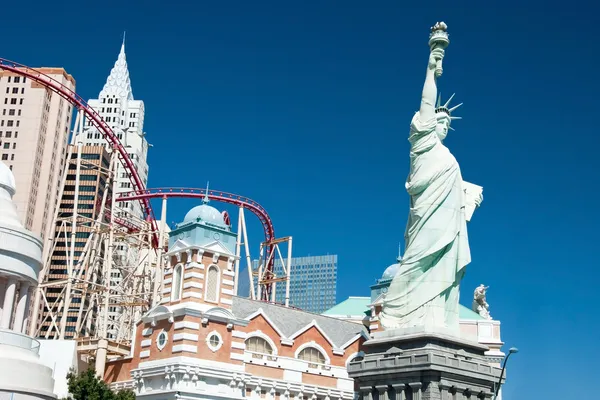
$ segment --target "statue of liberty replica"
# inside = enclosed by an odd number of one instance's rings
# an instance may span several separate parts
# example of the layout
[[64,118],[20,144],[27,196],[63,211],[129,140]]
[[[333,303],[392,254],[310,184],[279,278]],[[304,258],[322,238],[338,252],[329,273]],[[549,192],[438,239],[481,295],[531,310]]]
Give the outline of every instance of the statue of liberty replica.
[[444,143],[453,120],[461,118],[451,115],[461,104],[450,108],[451,97],[445,104],[441,103],[436,81],[442,75],[442,61],[449,43],[446,24],[442,22],[435,25],[430,36],[430,52],[419,112],[414,115],[410,127],[410,172],[406,182],[406,188],[410,196],[410,210],[405,236],[406,247],[400,267],[387,292],[380,320],[385,329],[421,327],[426,330],[441,330],[458,333],[458,314],[459,286],[465,270],[471,259],[466,224],[474,208],[482,202],[481,188],[463,181],[459,164]]
[[444,143],[452,122],[458,118],[452,114],[460,105],[450,107],[451,98],[443,104],[439,99],[436,80],[442,75],[442,61],[449,42],[446,23],[440,22],[433,27],[429,39],[429,58],[419,111],[414,115],[410,127],[410,171],[405,185],[410,197],[410,210],[405,235],[405,253],[384,299],[380,322],[384,330],[376,330],[362,346],[364,357],[348,364],[348,373],[359,389],[359,400],[385,399],[390,400],[491,399],[502,372],[485,357],[489,347],[477,342],[477,338],[464,338],[460,336],[458,308],[460,282],[471,259],[467,233],[467,223],[482,200],[482,187],[463,181],[459,164]]

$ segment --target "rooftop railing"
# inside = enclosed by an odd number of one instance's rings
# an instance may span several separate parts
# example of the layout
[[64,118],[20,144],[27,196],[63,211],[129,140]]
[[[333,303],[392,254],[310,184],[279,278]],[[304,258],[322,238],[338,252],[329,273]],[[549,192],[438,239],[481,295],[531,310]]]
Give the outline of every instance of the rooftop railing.
[[29,350],[37,354],[39,353],[40,342],[27,335],[7,330],[0,330],[0,345],[12,346]]

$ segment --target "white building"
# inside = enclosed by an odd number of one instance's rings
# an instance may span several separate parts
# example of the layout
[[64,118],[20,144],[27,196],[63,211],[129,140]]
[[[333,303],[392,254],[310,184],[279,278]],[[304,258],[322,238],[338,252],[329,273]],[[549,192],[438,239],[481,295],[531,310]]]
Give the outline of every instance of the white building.
[[0,161],[0,398],[14,400],[55,399],[53,370],[40,362],[39,354],[40,342],[26,335],[29,313],[29,305],[32,291],[37,285],[37,281],[42,262],[42,243],[39,236],[25,229],[19,218],[12,198],[16,191],[15,178],[8,166]]
[[[120,140],[132,160],[143,183],[147,185],[148,173],[147,155],[149,146],[143,130],[144,116],[144,102],[140,100],[134,100],[125,52],[125,45],[123,41],[119,55],[97,99],[90,99],[88,103],[102,118],[111,128]],[[115,266],[112,273],[111,283],[116,287],[122,280],[119,265],[133,267],[140,264],[140,256],[135,245],[131,245],[125,238],[117,239],[117,246],[115,252]],[[88,119],[81,137],[76,137],[76,143],[80,142],[85,145],[107,145],[101,134]],[[142,220],[144,215],[139,201],[132,202],[119,202],[116,216]],[[133,190],[129,174],[125,170],[122,164],[118,162],[116,195]],[[109,318],[113,321],[117,321],[122,312],[121,307],[110,307]],[[109,325],[109,338],[115,338],[116,332],[119,328],[116,323]]]

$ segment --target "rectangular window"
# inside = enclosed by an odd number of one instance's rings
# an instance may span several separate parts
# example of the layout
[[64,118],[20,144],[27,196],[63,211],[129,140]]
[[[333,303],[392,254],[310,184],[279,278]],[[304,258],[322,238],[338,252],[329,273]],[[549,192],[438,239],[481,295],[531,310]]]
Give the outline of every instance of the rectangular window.
[[13,116],[15,115],[15,111],[14,109],[10,109],[9,112],[9,116]]
[[7,138],[11,138],[12,136],[12,131],[6,131],[5,137]]
[[8,160],[8,154],[2,154],[2,160]]
[[7,125],[5,125],[9,127],[13,126],[13,122],[14,124],[13,120],[7,120]]
[[[10,102],[11,105],[13,105],[17,104],[17,100],[16,98],[12,98]],[[22,98],[21,101],[22,103]]]
[[10,148],[10,144],[9,142],[5,142],[4,145],[4,149],[8,149]]
[[[23,98],[21,98],[19,102],[20,105],[24,104],[23,103]],[[13,103],[11,99],[11,104],[16,104],[16,101]],[[14,100],[16,100],[15,98]]]
[[21,116],[21,109],[19,109],[18,112],[18,116]]
[[18,89],[19,88],[15,87],[12,89],[12,93],[14,94],[18,94]]
[[14,83],[19,83],[20,81],[20,77],[14,77]]

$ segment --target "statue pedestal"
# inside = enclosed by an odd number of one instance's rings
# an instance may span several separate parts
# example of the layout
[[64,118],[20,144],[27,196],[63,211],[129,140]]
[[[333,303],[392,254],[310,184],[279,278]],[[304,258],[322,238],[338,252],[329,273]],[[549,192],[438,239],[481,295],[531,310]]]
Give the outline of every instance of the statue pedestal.
[[351,362],[348,367],[349,376],[354,379],[360,393],[361,400],[434,400],[491,399],[500,374],[500,369],[491,365],[484,355],[487,346],[438,331],[428,331],[416,329],[383,331],[376,333],[374,338],[363,344],[364,358],[359,361]]

